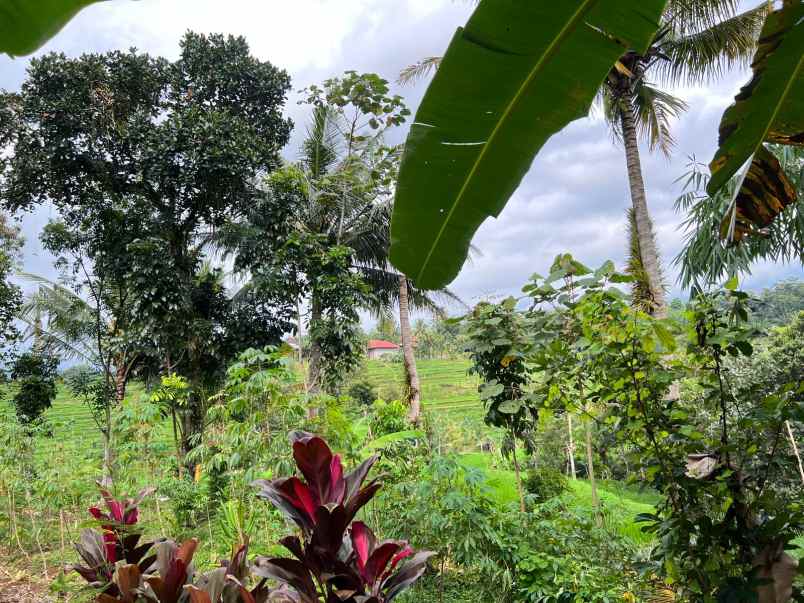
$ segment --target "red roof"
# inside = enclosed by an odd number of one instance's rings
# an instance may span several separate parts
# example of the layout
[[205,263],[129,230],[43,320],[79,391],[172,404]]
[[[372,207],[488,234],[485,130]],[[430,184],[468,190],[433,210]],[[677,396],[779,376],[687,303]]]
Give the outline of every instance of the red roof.
[[382,340],[369,340],[368,345],[368,350],[379,349],[399,349],[399,346],[391,342],[386,341]]

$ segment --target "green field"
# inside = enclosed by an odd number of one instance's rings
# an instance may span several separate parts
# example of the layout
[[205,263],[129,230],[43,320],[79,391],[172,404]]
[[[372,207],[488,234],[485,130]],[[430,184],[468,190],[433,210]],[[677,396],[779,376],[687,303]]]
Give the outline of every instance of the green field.
[[[477,379],[467,374],[470,362],[463,360],[422,360],[417,363],[422,387],[422,398],[424,410],[437,416],[448,417],[451,422],[467,421],[479,425],[482,418],[482,406],[477,393]],[[89,409],[82,403],[72,397],[65,385],[59,384],[57,396],[52,406],[45,414],[53,431],[53,441],[61,445],[79,447],[85,451],[101,453],[101,439]],[[368,379],[377,389],[380,395],[387,392],[401,392],[404,380],[402,363],[367,361],[362,376]],[[127,391],[127,400],[136,400],[145,393],[141,383],[131,382]],[[166,425],[160,427],[154,437],[167,440],[171,437]],[[7,404],[10,398],[8,391],[3,399]]]
[[[478,418],[482,416],[483,409],[477,391],[477,378],[468,374],[470,361],[462,360],[417,360],[417,368],[421,384],[423,408],[427,411],[462,418]],[[378,388],[379,393],[383,394],[383,387],[389,384],[402,384],[404,375],[403,364],[383,361],[367,361],[365,371],[367,379]]]

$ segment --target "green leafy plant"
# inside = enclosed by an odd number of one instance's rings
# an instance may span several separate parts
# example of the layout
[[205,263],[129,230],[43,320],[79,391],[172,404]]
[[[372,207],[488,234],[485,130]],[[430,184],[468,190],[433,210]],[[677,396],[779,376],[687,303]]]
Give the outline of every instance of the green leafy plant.
[[372,434],[375,438],[397,432],[405,431],[408,427],[407,414],[407,406],[398,400],[394,400],[387,402],[383,400],[375,400],[371,407],[370,425]]
[[56,395],[56,383],[58,359],[49,355],[34,352],[21,354],[15,361],[11,371],[11,378],[17,383],[17,390],[13,397],[13,401],[18,417],[23,423],[30,424],[36,422],[45,411],[50,408]]
[[369,381],[360,381],[354,384],[349,388],[348,395],[363,406],[370,406],[374,401],[378,399],[376,388]]
[[391,262],[420,286],[432,288],[444,286],[456,276],[467,256],[472,235],[487,217],[498,215],[526,173],[537,152],[550,137],[572,121],[587,114],[600,85],[619,57],[628,50],[644,53],[659,27],[659,18],[667,2],[656,0],[634,3],[614,0],[575,0],[558,3],[508,3],[486,0],[481,1],[467,24],[456,33],[416,115],[401,164],[392,225]]
[[535,502],[540,503],[547,501],[560,496],[568,489],[568,480],[565,474],[558,470],[548,467],[539,467],[537,468],[530,468],[527,472],[524,484],[525,489],[530,496]]

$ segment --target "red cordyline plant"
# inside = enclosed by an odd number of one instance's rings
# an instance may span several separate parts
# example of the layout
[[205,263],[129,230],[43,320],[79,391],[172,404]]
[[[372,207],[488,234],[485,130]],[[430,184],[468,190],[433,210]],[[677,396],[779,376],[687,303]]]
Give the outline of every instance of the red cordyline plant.
[[[136,531],[139,502],[153,490],[146,490],[134,499],[117,500],[101,487],[106,512],[95,506],[89,512],[99,523],[100,529],[85,529],[76,547],[85,564],[72,567],[99,591],[95,603],[387,603],[415,582],[425,571],[430,552],[415,553],[404,541],[379,541],[364,523],[354,520],[357,513],[378,491],[380,484],[375,480],[364,483],[377,457],[370,458],[348,474],[344,474],[340,457],[333,454],[324,440],[306,433],[293,433],[291,438],[295,460],[304,480],[297,477],[255,483],[260,489],[258,495],[269,500],[299,526],[302,536],[288,536],[279,542],[293,554],[292,558],[255,558],[252,564],[247,563],[248,542],[235,546],[231,559],[223,561],[218,569],[196,577],[191,562],[199,542],[192,538],[179,545],[170,540],[140,543],[141,534]],[[279,582],[279,588],[269,588],[268,580]],[[247,585],[250,578],[257,583],[249,589]]]
[[303,538],[289,536],[279,542],[292,553],[293,558],[256,558],[252,571],[255,575],[276,580],[292,589],[298,603],[387,603],[415,582],[425,571],[430,552],[415,553],[404,541],[379,541],[364,523],[353,520],[358,511],[373,498],[381,485],[375,480],[363,485],[378,456],[371,457],[345,476],[340,457],[333,454],[324,440],[310,434],[296,432],[291,437],[295,462],[306,481],[295,477],[270,481],[262,480],[254,483],[260,488],[259,496],[266,498],[301,528]]
[[103,501],[108,511],[105,513],[97,506],[89,508],[89,512],[100,524],[100,530],[86,529],[82,531],[79,542],[74,545],[85,565],[73,565],[72,569],[81,575],[93,587],[101,589],[102,593],[114,597],[120,594],[118,586],[114,582],[115,567],[118,562],[136,566],[142,571],[150,567],[157,560],[155,555],[148,556],[154,543],[149,542],[141,543],[141,534],[133,530],[139,518],[138,507],[142,500],[154,490],[143,490],[137,497],[121,500],[115,500],[108,491],[98,484]]

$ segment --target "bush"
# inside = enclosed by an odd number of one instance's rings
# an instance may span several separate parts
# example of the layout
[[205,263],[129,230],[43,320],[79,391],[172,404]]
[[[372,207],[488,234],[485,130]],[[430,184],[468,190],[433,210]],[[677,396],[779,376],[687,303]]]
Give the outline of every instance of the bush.
[[559,496],[568,490],[568,481],[566,476],[561,472],[553,468],[547,467],[541,467],[537,468],[531,468],[528,472],[523,484],[526,490],[537,503],[542,503]]
[[11,378],[17,382],[18,388],[13,400],[17,415],[22,423],[30,424],[36,421],[46,409],[50,408],[56,395],[56,383],[58,360],[52,356],[33,353],[24,353],[17,358],[12,369]]
[[373,437],[377,438],[387,434],[402,431],[408,428],[407,419],[407,409],[405,405],[398,400],[387,402],[380,400],[376,400],[372,406],[371,427]]
[[369,382],[364,380],[356,383],[351,386],[348,393],[351,398],[360,404],[366,406],[370,406],[378,397],[377,392],[373,385]]

